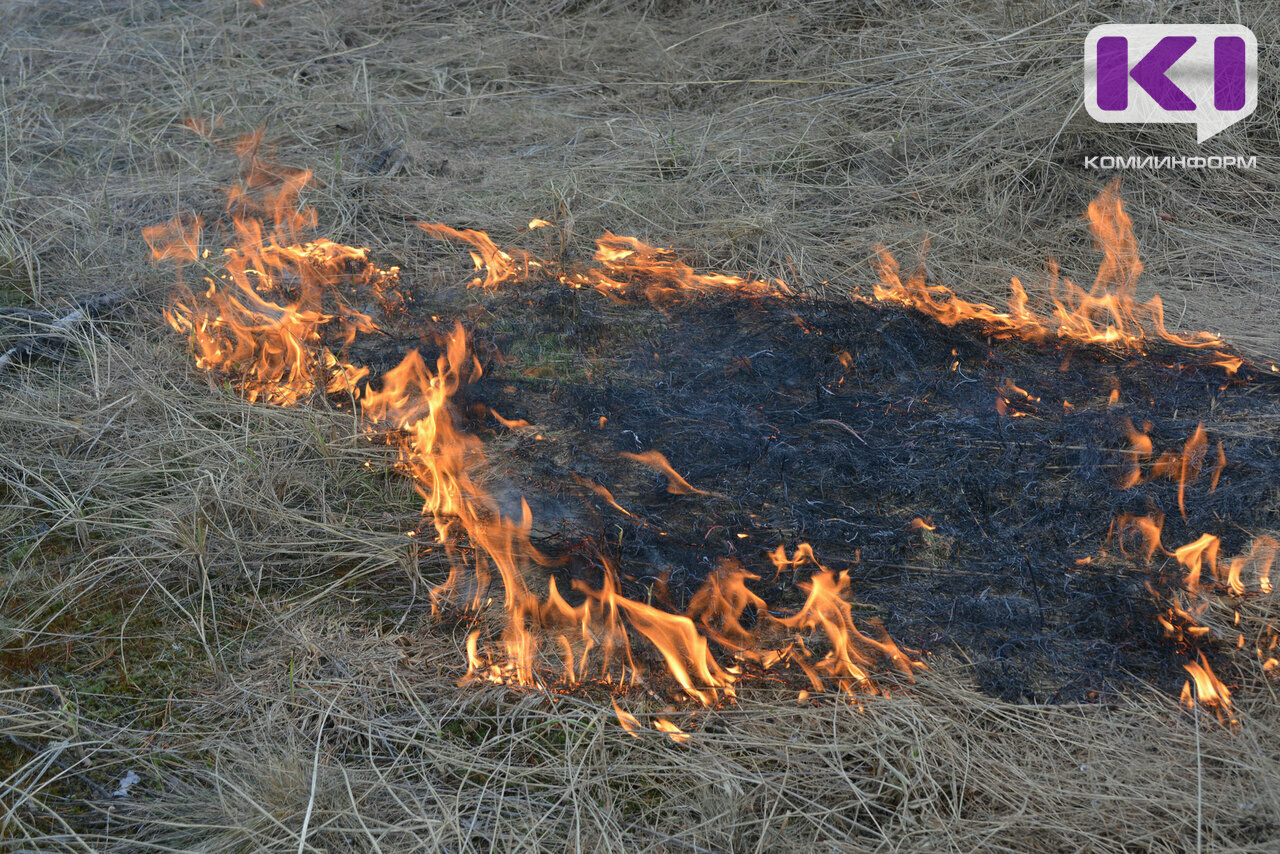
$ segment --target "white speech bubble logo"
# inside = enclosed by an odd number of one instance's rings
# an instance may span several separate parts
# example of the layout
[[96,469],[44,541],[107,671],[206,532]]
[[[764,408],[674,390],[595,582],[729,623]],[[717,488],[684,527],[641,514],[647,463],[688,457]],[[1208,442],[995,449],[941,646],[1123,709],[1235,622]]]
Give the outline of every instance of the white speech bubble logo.
[[1096,26],[1087,36],[1085,50],[1085,96],[1088,113],[1102,123],[1196,123],[1197,141],[1201,143],[1254,112],[1257,105],[1257,39],[1249,28],[1239,25],[1107,25]]

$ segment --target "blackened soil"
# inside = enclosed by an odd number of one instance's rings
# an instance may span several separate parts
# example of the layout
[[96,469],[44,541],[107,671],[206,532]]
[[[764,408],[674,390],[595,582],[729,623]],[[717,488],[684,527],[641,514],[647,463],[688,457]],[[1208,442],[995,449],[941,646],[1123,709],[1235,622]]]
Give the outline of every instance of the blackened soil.
[[[854,595],[906,646],[972,660],[981,687],[1002,698],[1054,702],[1104,697],[1138,680],[1176,690],[1185,678],[1182,655],[1162,637],[1151,591],[1179,581],[1175,561],[1159,555],[1149,566],[1105,543],[1118,514],[1164,512],[1164,543],[1171,549],[1208,532],[1222,536],[1224,556],[1247,549],[1251,537],[1280,523],[1279,382],[1269,369],[1247,366],[1233,379],[1200,352],[1159,344],[1145,354],[987,338],[977,327],[948,328],[910,309],[843,301],[720,298],[665,305],[623,304],[549,283],[494,297],[462,316],[487,371],[468,391],[469,428],[486,435],[501,494],[529,497],[541,546],[571,556],[566,573],[598,572],[592,549],[608,551],[626,574],[632,595],[652,596],[664,577],[672,608],[680,608],[720,559],[733,556],[762,577],[753,587],[773,606],[795,606],[800,596],[787,572],[778,577],[766,553],[808,541],[826,565],[852,572]],[[1177,482],[1164,478],[1121,490],[1119,480],[1130,464],[1123,421],[1148,422],[1155,451],[1179,451],[1201,421],[1209,435],[1204,471],[1186,490],[1186,520],[1179,515]],[[670,495],[665,477],[618,454],[658,449],[693,486],[716,495]],[[617,512],[578,479],[606,486],[633,517]],[[1208,487],[1219,440],[1228,461],[1215,492]],[[508,419],[526,418],[534,428],[510,430],[484,414],[488,406]],[[437,330],[450,327],[459,311],[441,302]],[[430,315],[432,298],[421,295],[416,312]],[[911,524],[919,516],[935,530]]]

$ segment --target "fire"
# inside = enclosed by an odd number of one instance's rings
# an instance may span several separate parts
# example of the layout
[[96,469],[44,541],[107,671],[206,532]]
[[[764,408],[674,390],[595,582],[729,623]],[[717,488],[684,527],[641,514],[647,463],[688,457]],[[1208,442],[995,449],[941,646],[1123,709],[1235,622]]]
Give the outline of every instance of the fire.
[[857,688],[865,688],[870,683],[866,665],[880,657],[887,659],[901,672],[908,676],[923,665],[908,658],[896,645],[877,622],[876,628],[881,637],[875,640],[858,631],[852,618],[852,607],[847,595],[849,574],[823,569],[813,575],[810,582],[800,585],[808,594],[805,604],[794,616],[776,619],[780,625],[793,630],[811,630],[820,628],[831,643],[831,650],[820,660],[812,663],[805,657],[796,657],[796,662],[805,672],[816,690],[825,690],[826,686],[820,675],[832,680],[844,691],[851,693]]
[[[547,688],[591,681],[615,687],[670,682],[682,697],[708,708],[735,700],[745,664],[760,669],[797,666],[810,690],[873,691],[872,672],[882,660],[908,675],[924,665],[903,653],[877,624],[875,638],[861,633],[853,621],[849,577],[820,565],[808,544],[800,544],[788,566],[814,565],[812,581],[799,584],[808,597],[796,614],[771,615],[763,600],[746,585],[759,577],[728,563],[710,575],[682,615],[624,596],[618,569],[603,548],[594,550],[602,581],[596,586],[572,579],[573,603],[562,594],[551,571],[558,563],[531,544],[532,514],[523,500],[517,517],[509,515],[476,475],[485,465],[484,442],[464,428],[455,397],[484,373],[461,324],[444,337],[433,367],[416,349],[377,380],[344,356],[358,334],[377,332],[373,319],[350,305],[353,292],[376,295],[386,313],[404,308],[396,267],[382,270],[370,263],[367,250],[304,237],[317,221],[313,210],[298,207],[298,196],[311,174],[269,167],[259,158],[257,137],[241,145],[246,177],[229,194],[236,246],[223,252],[221,272],[211,273],[202,292],[179,285],[165,317],[191,341],[198,367],[230,378],[248,400],[296,406],[315,394],[344,394],[357,405],[366,431],[388,437],[398,449],[398,468],[413,480],[438,543],[449,558],[450,575],[430,593],[434,612],[453,611],[480,617],[495,600],[491,587],[501,585],[501,629],[493,642],[480,627],[468,633],[462,681]],[[787,293],[782,282],[697,273],[665,251],[610,234],[598,244],[599,269],[575,273],[579,282],[617,295],[638,287],[655,301],[679,290],[731,290],[745,294]],[[421,223],[432,236],[468,243],[478,275],[469,284],[490,290],[526,278],[544,263],[520,251],[500,248],[482,232]],[[155,259],[187,266],[200,260],[201,220],[176,218],[145,233]],[[664,473],[672,494],[700,497],[717,495],[693,486],[656,450],[623,456]],[[680,743],[689,736],[666,718],[656,718],[653,728]],[[634,735],[642,729],[639,720],[618,708],[619,723]],[[595,493],[626,514],[606,487],[588,482]],[[489,412],[508,428],[529,426]]]
[[[1113,522],[1106,541],[1117,541],[1121,554],[1126,554],[1134,541],[1141,542],[1140,554],[1148,565],[1157,552],[1174,558],[1184,571],[1180,586],[1170,590],[1158,590],[1151,581],[1146,585],[1162,611],[1155,616],[1166,636],[1184,653],[1193,653],[1199,658],[1183,665],[1195,680],[1184,685],[1181,702],[1190,708],[1198,704],[1213,711],[1222,723],[1236,723],[1231,711],[1230,693],[1214,673],[1202,649],[1202,645],[1215,641],[1217,632],[1202,620],[1210,607],[1210,593],[1228,593],[1235,597],[1273,592],[1269,574],[1280,549],[1280,541],[1265,535],[1255,538],[1248,552],[1229,559],[1220,559],[1221,539],[1208,533],[1169,552],[1160,543],[1164,517],[1157,510],[1148,515],[1121,514]],[[1196,448],[1206,445],[1199,427],[1183,451],[1170,465],[1180,473],[1184,471],[1183,459],[1194,459]],[[1266,674],[1280,668],[1259,644],[1256,651]],[[1147,446],[1133,438],[1146,436],[1131,429],[1131,443],[1140,449]],[[1244,649],[1246,637],[1241,632],[1236,639],[1236,648]],[[1237,610],[1234,621],[1239,625],[1241,613]]]
[[[1143,351],[1145,341],[1154,338],[1189,348],[1226,347],[1221,338],[1208,332],[1172,333],[1165,328],[1162,303],[1158,294],[1145,303],[1136,301],[1136,282],[1143,269],[1129,216],[1123,209],[1117,180],[1108,185],[1088,207],[1087,215],[1095,241],[1104,256],[1091,288],[1087,291],[1060,277],[1056,263],[1049,261],[1049,300],[1052,308],[1047,316],[1034,313],[1029,307],[1029,297],[1021,282],[1013,277],[1006,312],[986,304],[961,299],[948,287],[928,283],[922,268],[904,280],[896,259],[882,246],[878,251],[879,283],[873,289],[874,300],[905,304],[949,326],[970,321],[980,323],[988,334],[998,338],[1016,337],[1039,342],[1054,338],[1074,343],[1108,345]],[[1239,357],[1218,351],[1215,364],[1234,374],[1244,362]]]
[[[1005,312],[981,302],[966,301],[946,286],[928,283],[922,268],[904,280],[894,256],[881,246],[875,266],[880,277],[872,292],[872,300],[907,305],[949,326],[975,321],[993,338],[1016,337],[1038,342],[1054,339],[1080,344],[1102,345],[1143,352],[1147,341],[1159,340],[1187,348],[1211,350],[1213,358],[1207,361],[1233,375],[1246,363],[1217,335],[1207,332],[1174,333],[1165,327],[1162,299],[1157,294],[1145,303],[1136,299],[1136,283],[1143,269],[1130,219],[1121,201],[1118,180],[1110,183],[1088,207],[1087,216],[1095,242],[1103,257],[1091,287],[1086,291],[1060,275],[1055,261],[1048,261],[1048,314],[1036,314],[1024,285],[1014,276]],[[438,239],[467,243],[478,274],[468,285],[490,289],[522,281],[537,272],[575,288],[592,288],[618,302],[640,296],[656,305],[691,296],[719,293],[758,297],[794,297],[798,296],[783,280],[719,273],[700,273],[677,258],[674,250],[649,245],[636,238],[606,232],[598,238],[592,264],[564,266],[537,258],[522,249],[498,246],[484,231],[454,228],[441,224],[417,223],[420,228]],[[530,230],[552,225],[546,220],[531,219]],[[1008,409],[1009,399],[1003,392],[996,405]],[[1110,405],[1118,402],[1118,389],[1111,390]]]
[[1148,433],[1152,426],[1148,423],[1144,425],[1144,431],[1138,431],[1130,419],[1125,417],[1123,423],[1131,448],[1127,453],[1130,459],[1129,470],[1118,486],[1122,489],[1129,489],[1140,484],[1142,480],[1141,464],[1143,460],[1150,458],[1153,452],[1153,444]]
[[667,491],[672,494],[681,495],[714,495],[712,493],[693,487],[678,473],[674,469],[663,454],[655,450],[640,453],[621,452],[621,456],[648,466],[664,474],[668,480]]
[[1220,542],[1219,537],[1206,533],[1195,541],[1175,549],[1174,556],[1188,571],[1184,582],[1188,590],[1194,594],[1199,591],[1202,566],[1207,565],[1216,576],[1217,558]]
[[1182,704],[1188,708],[1193,708],[1197,703],[1213,711],[1221,723],[1236,724],[1235,718],[1231,715],[1231,693],[1213,672],[1202,652],[1198,662],[1187,662],[1184,667],[1193,679],[1184,684],[1181,696]]
[[[322,240],[299,242],[302,231],[314,224],[314,212],[297,210],[297,194],[310,178],[310,172],[267,168],[257,156],[258,137],[242,141],[240,151],[246,166],[244,178],[228,194],[238,246],[223,253],[224,273],[205,278],[206,290],[197,295],[180,282],[165,316],[171,326],[191,339],[197,366],[207,371],[234,375],[245,398],[289,406],[318,393],[352,395],[369,370],[346,361],[341,354],[358,333],[376,331],[372,318],[351,306],[346,297],[359,286],[380,293],[394,288],[399,269],[380,269],[369,263],[367,251]],[[203,221],[175,219],[143,231],[154,258],[183,264],[196,261]],[[271,217],[272,227],[264,228],[262,216]]]
[[1228,562],[1225,583],[1233,595],[1240,596],[1245,595],[1248,591],[1246,584],[1246,569],[1256,581],[1258,592],[1268,595],[1273,590],[1270,573],[1280,547],[1280,542],[1270,536],[1260,536],[1253,542],[1249,554],[1235,557]]
[[564,280],[573,287],[591,287],[612,298],[621,299],[639,293],[655,304],[692,294],[728,292],[751,296],[792,295],[791,289],[780,279],[767,280],[723,274],[701,274],[676,258],[672,250],[651,246],[633,237],[620,236],[607,232],[597,240],[594,259],[599,266],[568,274]]
[[673,723],[663,718],[657,718],[654,723],[655,729],[663,732],[674,741],[678,743],[686,743],[690,736]]
[[[1258,593],[1267,594],[1272,591],[1270,572],[1280,547],[1280,542],[1269,536],[1256,537],[1248,553],[1225,560],[1219,560],[1220,540],[1217,536],[1206,533],[1170,553],[1186,571],[1182,585],[1183,589],[1162,594],[1149,585],[1157,602],[1164,602],[1164,611],[1156,617],[1167,635],[1180,647],[1195,650],[1199,660],[1186,663],[1184,667],[1193,677],[1195,690],[1189,681],[1182,691],[1182,703],[1189,707],[1199,704],[1213,711],[1223,723],[1236,723],[1231,711],[1230,693],[1214,673],[1199,645],[1214,637],[1214,630],[1201,621],[1209,606],[1208,591],[1211,586],[1237,597],[1249,594],[1248,580],[1254,581]],[[1158,546],[1159,518],[1126,516],[1116,520],[1112,534],[1148,524],[1148,560]],[[1236,647],[1243,650],[1245,638],[1242,633],[1237,637]],[[1207,585],[1203,581],[1206,569],[1214,580]],[[1275,668],[1266,662],[1263,667],[1265,673]],[[1260,646],[1257,651],[1260,659],[1266,657]],[[1240,615],[1238,610],[1234,619],[1239,625]]]
[[[190,342],[198,368],[229,378],[247,400],[295,406],[317,395],[342,395],[358,407],[365,430],[389,437],[398,449],[398,466],[416,485],[423,511],[450,563],[449,577],[430,593],[434,612],[455,611],[479,620],[500,600],[498,631],[477,627],[467,635],[463,682],[562,689],[590,681],[619,691],[633,685],[667,686],[706,709],[733,702],[752,675],[790,670],[803,680],[800,702],[824,691],[848,696],[879,691],[874,674],[885,665],[909,679],[925,665],[898,646],[878,622],[867,635],[855,623],[850,575],[823,566],[807,542],[771,552],[775,581],[788,569],[805,599],[794,613],[774,613],[750,585],[761,578],[734,560],[723,560],[679,614],[624,595],[620,568],[598,543],[580,550],[598,585],[573,576],[567,598],[556,584],[559,562],[531,545],[532,513],[524,501],[513,517],[482,484],[486,450],[480,437],[465,430],[456,397],[484,372],[460,323],[445,337],[432,367],[417,349],[378,379],[348,357],[356,336],[379,331],[372,318],[354,307],[353,295],[374,296],[387,316],[406,309],[397,267],[377,268],[367,250],[306,237],[317,216],[297,203],[311,173],[272,167],[258,156],[259,136],[239,146],[246,174],[227,196],[236,240],[196,290],[185,286],[181,270],[207,260],[201,219],[178,217],[143,232],[155,259],[176,264],[180,279],[165,317]],[[990,334],[1141,349],[1152,338],[1195,349],[1226,346],[1210,333],[1173,334],[1165,330],[1160,299],[1135,302],[1135,283],[1142,270],[1130,222],[1113,183],[1089,208],[1090,226],[1105,258],[1088,292],[1051,272],[1051,313],[1037,316],[1017,278],[1006,312],[964,300],[918,273],[903,281],[894,258],[882,250],[874,299],[908,304],[948,325],[978,320]],[[418,223],[432,237],[467,244],[476,272],[468,285],[492,291],[539,275],[620,300],[639,295],[658,305],[686,295],[728,293],[754,297],[794,297],[784,281],[696,271],[667,250],[606,232],[597,242],[593,264],[559,267],[518,249],[500,247],[483,231]],[[1159,552],[1174,556],[1186,570],[1185,591],[1201,596],[1204,569],[1235,595],[1244,595],[1249,579],[1270,593],[1270,571],[1280,543],[1260,536],[1249,554],[1220,563],[1218,538],[1208,534],[1169,553],[1160,543],[1163,516],[1118,518],[1111,531],[1123,550],[1136,538],[1147,563]],[[1155,459],[1149,426],[1124,421],[1129,448],[1122,489],[1162,476],[1176,481],[1183,519],[1188,485],[1197,482],[1209,454],[1209,438],[1200,424],[1178,454],[1168,450]],[[1229,719],[1231,698],[1201,652],[1183,695]],[[701,499],[720,496],[690,484],[658,450],[621,455],[664,474],[669,493]],[[1201,610],[1173,597],[1161,622],[1179,640],[1201,638],[1210,630],[1198,623]],[[1015,416],[1032,412],[1040,399],[1007,379],[996,398],[1002,413]],[[656,717],[650,727],[681,744],[690,736],[666,718]],[[619,724],[636,738],[650,728],[614,703]],[[604,485],[580,481],[615,509],[630,516]],[[1219,441],[1209,491],[1215,490],[1228,460]],[[1219,351],[1217,363],[1233,373],[1243,362]],[[932,532],[932,521],[917,517],[911,527]],[[510,429],[530,426],[489,412]],[[550,225],[535,218],[530,230]]]
[[1157,512],[1149,515],[1122,514],[1115,519],[1108,534],[1108,542],[1113,538],[1117,541],[1122,554],[1127,554],[1127,544],[1136,537],[1142,541],[1142,552],[1145,562],[1149,564],[1157,551],[1163,551],[1161,544],[1161,536],[1164,519],[1162,514]]
[[[416,226],[437,239],[465,242],[471,246],[470,255],[476,270],[483,272],[483,276],[476,276],[467,287],[481,287],[487,290],[495,290],[504,284],[522,281],[528,278],[530,270],[544,266],[525,251],[499,248],[485,232],[468,229],[455,229],[445,225],[420,222]],[[529,228],[536,228],[535,223],[546,225],[544,221],[534,219],[530,224]]]
[[1186,512],[1185,501],[1187,484],[1198,479],[1202,468],[1207,448],[1207,438],[1202,424],[1198,424],[1194,433],[1187,441],[1180,457],[1177,477],[1179,489],[1178,496],[1179,509],[1184,520],[1186,519]]
[[[713,706],[721,696],[733,698],[735,677],[722,668],[711,654],[707,639],[688,616],[671,614],[625,597],[620,592],[615,573],[606,573],[604,586],[598,592],[579,584],[578,589],[600,605],[601,611],[607,615],[606,625],[629,625],[646,638],[663,657],[670,674],[689,696],[705,706]],[[609,639],[626,649],[626,631],[619,628],[617,637]]]
[[[644,726],[634,715],[618,706],[617,702],[613,700],[613,707],[619,723],[628,734],[637,739],[643,738]],[[686,744],[690,738],[689,734],[667,719],[659,717],[654,720],[653,728],[664,734],[673,741],[679,744]]]
[[[1129,460],[1128,470],[1118,484],[1121,489],[1129,489],[1146,482],[1164,478],[1178,482],[1178,504],[1182,518],[1186,520],[1186,497],[1188,484],[1196,483],[1203,469],[1208,448],[1208,438],[1202,423],[1197,424],[1195,431],[1187,440],[1180,454],[1170,451],[1162,452],[1151,465],[1149,476],[1143,478],[1142,463],[1153,455],[1154,447],[1149,434],[1151,423],[1144,423],[1142,431],[1137,430],[1129,419],[1125,418],[1122,423],[1131,447],[1125,453]],[[1216,491],[1222,472],[1228,463],[1222,444],[1219,439],[1209,493]]]
[[1000,415],[1010,417],[1024,417],[1035,411],[1034,404],[1039,403],[1041,399],[1032,395],[1024,389],[1015,384],[1012,380],[1006,379],[1004,383],[997,391],[995,406]]

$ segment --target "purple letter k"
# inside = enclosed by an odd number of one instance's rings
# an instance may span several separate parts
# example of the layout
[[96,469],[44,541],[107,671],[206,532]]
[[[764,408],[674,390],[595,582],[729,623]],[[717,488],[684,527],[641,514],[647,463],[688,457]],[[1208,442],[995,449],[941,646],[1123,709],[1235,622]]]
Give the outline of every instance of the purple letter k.
[[1152,97],[1162,109],[1170,111],[1195,110],[1195,103],[1176,85],[1165,74],[1196,42],[1195,36],[1166,36],[1132,68],[1129,74],[1135,82]]

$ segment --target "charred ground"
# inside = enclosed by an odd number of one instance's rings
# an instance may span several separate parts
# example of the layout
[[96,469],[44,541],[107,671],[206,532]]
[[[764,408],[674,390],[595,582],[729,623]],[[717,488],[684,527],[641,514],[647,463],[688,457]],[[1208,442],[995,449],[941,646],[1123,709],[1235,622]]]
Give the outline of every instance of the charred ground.
[[[1276,526],[1277,441],[1250,424],[1277,411],[1280,381],[1250,365],[1231,378],[1194,350],[1157,344],[1143,353],[992,338],[974,323],[950,328],[909,309],[854,300],[720,297],[661,304],[619,303],[550,281],[483,298],[463,316],[487,370],[464,396],[468,428],[486,435],[498,482],[490,486],[515,515],[522,495],[531,503],[538,547],[567,560],[556,572],[598,583],[601,548],[621,567],[629,595],[680,609],[720,561],[733,558],[761,576],[752,586],[773,607],[795,607],[798,595],[791,570],[777,571],[767,556],[779,544],[811,543],[822,563],[851,571],[856,597],[906,646],[971,660],[981,688],[1004,699],[1057,702],[1096,699],[1142,681],[1176,692],[1184,680],[1184,654],[1162,635],[1152,592],[1180,582],[1183,573],[1174,560],[1158,555],[1151,564],[1107,541],[1112,522],[1122,514],[1164,513],[1167,548],[1218,532],[1226,555],[1247,549],[1251,532]],[[1124,490],[1119,483],[1130,463],[1124,419],[1149,426],[1156,452],[1179,449],[1201,422],[1229,460],[1214,491],[1207,470],[1187,488],[1183,521],[1175,480],[1158,478]],[[440,310],[428,327],[443,333],[459,315],[454,303],[421,287],[402,325]],[[657,449],[702,495],[670,495],[665,476],[619,455]],[[411,334],[362,351],[365,363],[394,365]],[[587,482],[608,488],[630,517],[593,492]],[[531,426],[504,428],[488,409]],[[1035,399],[1004,391],[1010,381]]]

